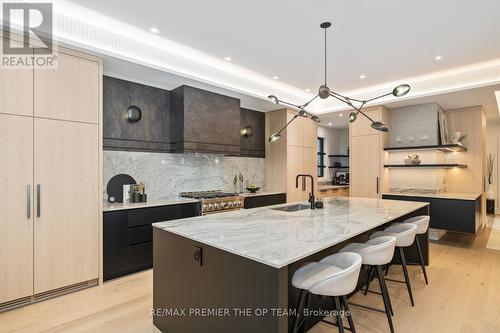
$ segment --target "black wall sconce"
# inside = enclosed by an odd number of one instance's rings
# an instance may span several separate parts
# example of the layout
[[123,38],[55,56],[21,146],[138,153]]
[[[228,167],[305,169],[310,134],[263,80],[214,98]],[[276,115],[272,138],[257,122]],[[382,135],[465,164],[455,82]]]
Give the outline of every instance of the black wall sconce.
[[142,112],[141,109],[134,105],[132,105],[127,108],[127,118],[128,122],[133,123],[135,123],[141,120],[142,116]]
[[247,126],[240,129],[240,135],[244,137],[252,137],[253,133],[253,128],[251,126]]

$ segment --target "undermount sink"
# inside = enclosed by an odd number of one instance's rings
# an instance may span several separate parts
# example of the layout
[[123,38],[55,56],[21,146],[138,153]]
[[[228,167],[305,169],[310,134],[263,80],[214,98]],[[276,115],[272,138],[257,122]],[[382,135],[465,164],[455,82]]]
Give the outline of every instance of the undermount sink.
[[310,205],[300,204],[294,204],[292,205],[288,205],[283,207],[277,208],[273,208],[272,210],[282,211],[287,212],[294,212],[303,210],[310,209]]

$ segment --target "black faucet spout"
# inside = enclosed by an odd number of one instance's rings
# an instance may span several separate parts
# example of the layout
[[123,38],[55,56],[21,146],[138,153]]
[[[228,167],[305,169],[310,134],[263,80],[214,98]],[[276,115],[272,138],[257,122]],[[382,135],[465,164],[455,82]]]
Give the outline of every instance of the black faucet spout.
[[312,211],[313,210],[315,209],[315,205],[314,186],[314,178],[312,175],[306,174],[298,174],[296,177],[296,188],[298,188],[299,184],[299,178],[310,178],[311,182],[311,191],[309,194],[309,198],[308,200],[311,206]]

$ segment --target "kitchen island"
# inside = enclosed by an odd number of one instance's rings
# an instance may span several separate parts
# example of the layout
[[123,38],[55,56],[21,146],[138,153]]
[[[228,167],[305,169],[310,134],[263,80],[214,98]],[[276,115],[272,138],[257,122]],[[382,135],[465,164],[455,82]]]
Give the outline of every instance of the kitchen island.
[[[384,228],[389,224],[417,215],[428,214],[428,203],[423,203],[387,200],[339,197],[325,200],[325,208],[315,210],[305,209],[291,212],[282,210],[294,204],[279,205],[164,222],[154,224],[153,301],[154,305],[153,324],[164,332],[273,332],[286,333],[292,319],[289,310],[295,308],[298,292],[289,284],[294,271],[307,262],[316,261],[338,250],[348,242],[366,240],[371,232]],[[328,308],[332,304],[313,296],[310,308]],[[428,235],[421,235],[425,260],[428,261]],[[408,253],[409,260],[416,255]],[[308,328],[315,323],[311,319]]]

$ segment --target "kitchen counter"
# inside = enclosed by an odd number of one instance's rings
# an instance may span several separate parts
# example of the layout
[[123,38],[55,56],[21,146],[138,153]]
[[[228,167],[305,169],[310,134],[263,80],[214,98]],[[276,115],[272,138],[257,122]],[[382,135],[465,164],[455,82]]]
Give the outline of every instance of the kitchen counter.
[[435,198],[444,199],[467,200],[474,201],[478,199],[481,195],[481,193],[471,193],[453,192],[431,193],[422,193],[410,191],[400,192],[395,191],[393,192],[387,192],[382,195],[388,195],[403,196],[414,197]]
[[176,198],[174,199],[165,199],[153,201],[150,201],[142,203],[115,203],[103,202],[103,212],[115,211],[120,210],[125,210],[143,208],[163,206],[174,205],[186,203],[194,203],[200,201],[195,199],[181,198]]
[[272,210],[287,205],[279,205],[248,210],[242,210],[180,220],[154,223],[153,227],[203,243],[275,268],[281,268],[289,264],[391,221],[411,212],[427,206],[427,203],[409,202],[374,199],[338,197],[324,200],[325,208],[313,210],[308,209],[296,212],[287,212]]
[[[246,315],[235,314],[231,311],[228,316],[153,316],[153,324],[163,332],[187,333],[208,331],[223,333],[243,333],[264,332],[289,333],[294,316],[272,314],[272,309],[284,310],[296,308],[299,292],[290,282],[295,271],[307,262],[317,261],[337,251],[348,242],[364,242],[373,231],[413,216],[428,214],[428,203],[359,198],[338,197],[324,200],[325,208],[313,210],[308,208],[294,212],[287,212],[274,210],[288,205],[277,205],[190,218],[153,224],[154,241],[153,246],[153,291],[154,309],[169,309],[184,308],[188,311],[207,307],[221,309],[250,309],[250,313]],[[331,300],[325,300],[313,295],[310,299],[309,308],[314,311],[319,309],[332,310]],[[428,262],[428,234],[418,235],[425,262]],[[409,262],[414,262],[418,255],[411,249],[404,249]],[[304,327],[307,331],[318,322],[318,318],[311,317]],[[366,277],[363,272],[359,281],[365,281]],[[259,308],[270,312],[259,313]]]
[[318,185],[318,190],[322,190],[335,189],[349,188],[349,185]]

